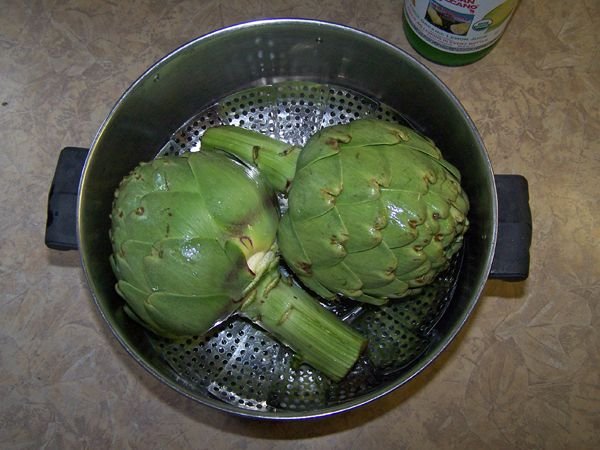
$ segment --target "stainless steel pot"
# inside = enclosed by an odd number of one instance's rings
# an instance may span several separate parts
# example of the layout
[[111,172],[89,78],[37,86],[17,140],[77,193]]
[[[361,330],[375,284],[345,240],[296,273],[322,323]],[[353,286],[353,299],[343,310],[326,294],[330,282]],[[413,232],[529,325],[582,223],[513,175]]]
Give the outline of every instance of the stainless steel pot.
[[[401,50],[375,36],[344,26],[314,20],[262,20],[223,29],[191,41],[156,63],[123,94],[99,130],[89,150],[63,149],[50,195],[46,245],[56,249],[78,248],[95,303],[120,344],[146,369],[175,390],[206,405],[237,415],[274,419],[294,419],[326,416],[355,408],[384,395],[406,383],[432,362],[457,334],[475,306],[488,277],[523,280],[528,273],[531,226],[526,180],[518,176],[499,176],[495,178],[481,137],[459,101],[433,73]],[[321,126],[347,121],[367,114],[409,124],[435,141],[447,159],[459,168],[472,205],[469,230],[461,257],[441,280],[437,291],[412,303],[403,303],[375,311],[338,308],[336,312],[367,333],[375,344],[370,354],[381,363],[378,371],[366,356],[345,382],[338,386],[306,367],[294,367],[288,352],[246,322],[227,323],[207,336],[191,338],[185,342],[168,342],[148,335],[122,313],[122,301],[113,289],[115,281],[109,263],[109,215],[114,190],[121,179],[140,161],[153,159],[159,152],[183,152],[195,146],[205,128],[222,122],[253,127],[298,143]]]

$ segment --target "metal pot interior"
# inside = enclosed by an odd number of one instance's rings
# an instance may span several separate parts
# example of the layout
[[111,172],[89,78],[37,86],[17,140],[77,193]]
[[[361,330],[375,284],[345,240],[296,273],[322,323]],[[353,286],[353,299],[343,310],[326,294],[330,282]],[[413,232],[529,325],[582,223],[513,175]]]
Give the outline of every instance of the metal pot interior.
[[[231,413],[255,417],[289,419],[324,416],[353,408],[386,394],[414,377],[442,351],[459,331],[476,303],[489,272],[496,234],[496,198],[492,171],[484,146],[473,124],[459,102],[429,70],[399,49],[375,37],[344,26],[306,20],[270,20],[244,24],[218,31],[190,42],[155,64],[125,92],[101,127],[92,145],[81,182],[78,209],[78,236],[83,265],[95,300],[102,315],[125,348],[144,367],[174,389],[205,404]],[[434,140],[447,159],[457,166],[463,175],[463,183],[471,202],[470,229],[466,237],[463,263],[450,304],[436,327],[437,340],[411,365],[367,392],[332,405],[323,405],[304,411],[242,409],[208,395],[202,395],[181,381],[144,337],[142,330],[122,315],[122,301],[114,289],[114,278],[109,264],[110,244],[108,237],[109,217],[113,193],[120,180],[139,162],[153,158],[169,141],[177,130],[199,112],[222,99],[242,90],[294,80],[341,86],[382,102],[398,111],[417,129]]]

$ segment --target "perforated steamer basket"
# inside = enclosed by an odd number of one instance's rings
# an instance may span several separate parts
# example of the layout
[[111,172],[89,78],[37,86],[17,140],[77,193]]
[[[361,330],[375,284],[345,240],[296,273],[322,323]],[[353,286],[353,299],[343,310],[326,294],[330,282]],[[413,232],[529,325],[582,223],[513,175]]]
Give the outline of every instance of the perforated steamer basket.
[[[373,36],[345,26],[315,21],[289,19],[258,21],[219,30],[188,43],[155,64],[125,92],[99,130],[90,149],[81,178],[77,208],[77,240],[88,282],[99,310],[121,344],[145,368],[169,386],[184,395],[219,410],[243,416],[273,419],[296,419],[322,417],[352,409],[376,399],[403,385],[424,369],[455,337],[476,303],[489,273],[496,237],[496,192],[490,164],[478,133],[459,102],[431,72],[401,50]],[[110,267],[109,214],[114,190],[123,176],[139,163],[161,154],[200,150],[201,135],[206,128],[224,123],[247,127],[295,144],[303,144],[310,135],[322,127],[369,116],[406,124],[433,139],[446,157],[463,172],[463,185],[471,199],[470,226],[463,250],[448,270],[419,296],[394,302],[382,307],[365,306],[342,299],[324,304],[370,339],[367,351],[346,378],[337,384],[295,360],[292,353],[249,322],[236,318],[223,323],[207,335],[176,341],[163,340],[148,333],[123,315],[123,301],[114,290],[115,280]]]

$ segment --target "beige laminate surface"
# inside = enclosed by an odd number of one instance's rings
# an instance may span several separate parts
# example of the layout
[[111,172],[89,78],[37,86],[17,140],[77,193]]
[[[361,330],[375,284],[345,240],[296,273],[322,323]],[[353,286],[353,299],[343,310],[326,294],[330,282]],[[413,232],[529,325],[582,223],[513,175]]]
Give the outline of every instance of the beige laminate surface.
[[220,1],[0,0],[0,199],[0,448],[125,448],[364,449],[411,448],[579,449],[600,447],[600,237],[598,189],[600,181],[600,1],[523,0],[506,36],[488,57],[470,66],[452,69],[425,62],[452,89],[472,116],[486,143],[496,173],[522,173],[529,181],[534,226],[530,280],[520,283],[488,282],[481,300],[467,327],[447,352],[410,385],[356,411],[322,421],[299,423],[262,423],[223,415],[187,400],[155,380],[127,355],[108,331],[91,300],[76,252],[60,253],[46,249],[43,244],[47,194],[60,148],[70,145],[87,146],[118,96],[154,61],[194,37],[223,26],[255,18],[288,16],[332,20],[367,30],[413,53],[401,29],[402,1],[262,1]]

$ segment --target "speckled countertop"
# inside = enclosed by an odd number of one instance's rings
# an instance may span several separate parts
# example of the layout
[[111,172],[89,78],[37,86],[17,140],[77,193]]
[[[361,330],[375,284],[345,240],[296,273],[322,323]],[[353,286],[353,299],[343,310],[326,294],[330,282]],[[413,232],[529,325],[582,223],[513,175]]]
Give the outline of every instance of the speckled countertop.
[[600,240],[598,183],[600,170],[600,3],[596,0],[553,1],[523,0],[506,36],[488,57],[470,66],[452,69],[425,62],[461,99],[482,134],[497,173],[521,173],[529,179],[534,228],[530,279],[518,284],[488,281],[481,301],[466,328],[443,355],[417,379],[384,398],[358,410],[329,419],[302,423],[262,423],[223,415],[188,400],[156,381],[130,358],[112,336],[93,305],[76,252],[60,253],[46,249],[43,243],[47,195],[59,151],[64,145],[87,146],[117,98],[149,65],[184,42],[219,27],[251,19],[269,17],[302,17],[332,20],[369,31],[413,53],[401,29],[402,1],[264,1],[38,0],[0,2],[0,193],[2,208],[0,220],[0,448],[128,448],[361,449],[408,448],[583,449],[600,447]]

